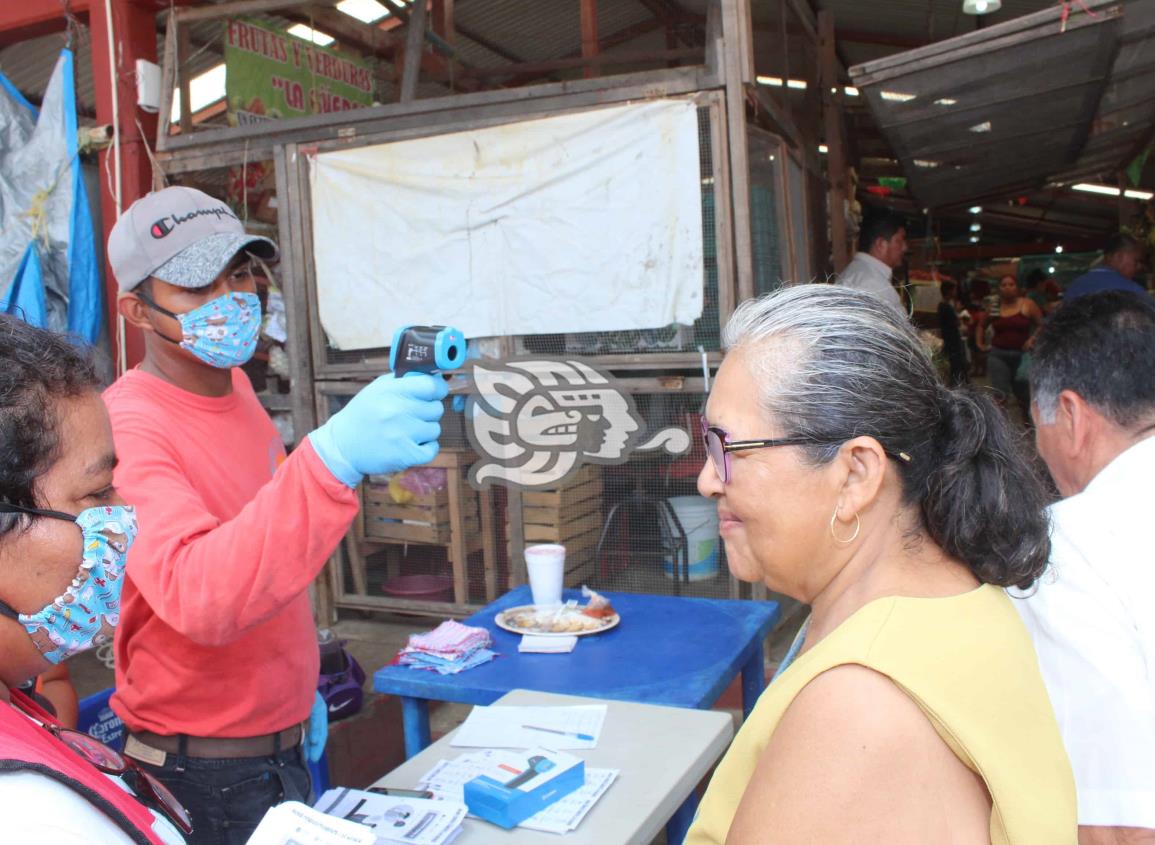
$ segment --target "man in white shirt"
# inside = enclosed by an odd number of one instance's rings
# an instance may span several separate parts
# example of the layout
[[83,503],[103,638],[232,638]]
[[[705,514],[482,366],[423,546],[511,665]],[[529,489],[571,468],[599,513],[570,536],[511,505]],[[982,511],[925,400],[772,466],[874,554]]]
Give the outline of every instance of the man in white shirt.
[[1151,488],[1155,465],[1155,301],[1113,290],[1085,296],[1063,306],[1042,329],[1034,346],[1030,380],[1037,447],[1064,499],[1050,508],[1053,522],[1051,563],[1034,590],[1016,591],[1016,605],[1031,632],[1077,782],[1080,845],[1155,843],[1155,552]]
[[903,219],[890,212],[867,214],[859,231],[859,250],[851,261],[836,278],[836,284],[870,293],[893,307],[906,317],[906,313],[899,296],[891,281],[893,269],[902,264],[907,245],[905,225]]

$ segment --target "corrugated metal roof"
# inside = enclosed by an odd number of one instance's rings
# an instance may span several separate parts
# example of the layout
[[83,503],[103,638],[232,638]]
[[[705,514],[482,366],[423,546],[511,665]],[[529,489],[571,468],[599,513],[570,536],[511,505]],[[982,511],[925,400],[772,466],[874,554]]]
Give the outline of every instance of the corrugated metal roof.
[[1056,8],[973,34],[850,69],[885,136],[900,159],[914,195],[927,207],[943,207],[1117,169],[1140,151],[1139,146],[1155,127],[1155,110],[1150,92],[1155,76],[1155,0],[1089,0],[1089,12],[1061,27]]

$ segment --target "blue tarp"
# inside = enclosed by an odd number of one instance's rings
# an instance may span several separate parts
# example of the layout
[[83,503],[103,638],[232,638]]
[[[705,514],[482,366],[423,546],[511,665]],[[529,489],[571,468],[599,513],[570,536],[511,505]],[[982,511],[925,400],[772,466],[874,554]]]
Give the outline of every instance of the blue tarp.
[[101,279],[90,207],[79,161],[73,53],[63,49],[38,112],[4,76],[0,73],[0,311],[21,314],[29,323],[59,331],[69,331],[89,343],[96,343],[101,331],[102,315]]

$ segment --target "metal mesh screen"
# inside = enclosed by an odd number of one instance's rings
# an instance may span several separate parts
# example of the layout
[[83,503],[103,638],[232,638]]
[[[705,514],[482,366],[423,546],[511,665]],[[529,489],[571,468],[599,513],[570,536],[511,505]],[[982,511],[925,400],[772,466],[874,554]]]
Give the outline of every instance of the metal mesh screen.
[[750,173],[752,257],[756,293],[761,295],[779,288],[784,280],[785,257],[783,253],[783,214],[781,205],[782,165],[781,143],[775,137],[751,129],[748,133]]
[[[701,392],[658,390],[634,395],[636,412],[651,433],[674,425],[691,433],[691,450],[677,457],[661,450],[636,451],[625,464],[614,465],[585,464],[570,480],[556,487],[521,491],[521,520],[511,519],[510,490],[498,483],[486,500],[466,483],[465,470],[424,468],[390,477],[370,477],[362,486],[362,522],[348,540],[339,573],[340,593],[445,602],[452,600],[451,530],[461,529],[465,534],[467,602],[485,604],[487,569],[492,569],[498,596],[514,584],[509,538],[520,533],[524,543],[559,542],[567,547],[566,584],[604,590],[728,598],[734,594],[718,532],[715,504],[697,495],[696,478],[706,458],[698,433],[698,417],[705,398]],[[452,398],[446,402],[440,458],[451,455],[465,467],[478,458],[467,443],[463,414],[454,410]],[[443,489],[457,482],[462,493],[460,526],[449,525]],[[486,561],[480,515],[487,501],[491,517],[492,560]],[[348,400],[349,396],[326,396],[327,411],[336,413]]]

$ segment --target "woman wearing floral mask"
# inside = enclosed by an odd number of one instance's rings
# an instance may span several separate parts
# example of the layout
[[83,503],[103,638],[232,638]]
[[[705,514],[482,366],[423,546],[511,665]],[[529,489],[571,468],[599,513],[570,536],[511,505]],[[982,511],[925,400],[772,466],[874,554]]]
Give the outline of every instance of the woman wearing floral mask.
[[64,728],[16,687],[59,662],[109,640],[119,619],[125,557],[138,531],[133,509],[124,505],[111,482],[115,458],[111,429],[93,366],[81,351],[63,338],[0,314],[0,682],[0,825],[4,840],[101,843],[180,843],[191,828],[189,817],[167,790],[120,754],[81,733]]

